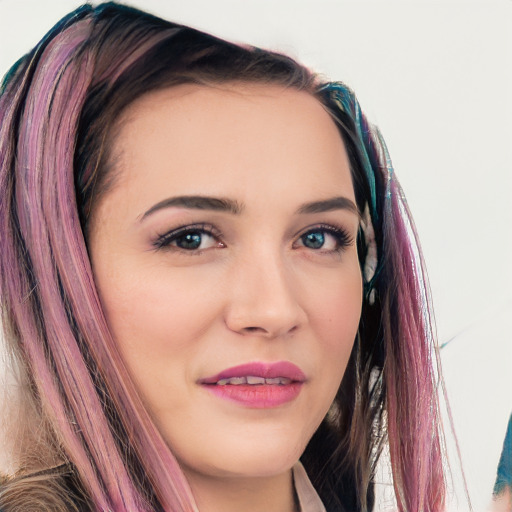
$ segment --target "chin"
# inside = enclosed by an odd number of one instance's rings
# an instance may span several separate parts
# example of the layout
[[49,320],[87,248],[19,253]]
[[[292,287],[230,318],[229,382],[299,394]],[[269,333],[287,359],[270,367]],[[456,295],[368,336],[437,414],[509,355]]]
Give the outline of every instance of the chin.
[[243,456],[226,459],[222,461],[222,464],[217,464],[208,471],[204,471],[205,474],[209,472],[213,476],[227,478],[262,478],[276,476],[284,473],[290,470],[299,459],[300,454],[292,458],[283,458],[278,455],[274,454],[271,459],[267,455],[263,457],[258,455],[252,456]]
[[[234,477],[241,478],[268,477],[288,472],[299,459],[307,444],[308,439],[294,439],[289,436],[274,436],[262,431],[258,437],[251,436],[242,438],[234,435],[223,442],[210,437],[211,445],[201,447],[201,454],[189,454],[186,458],[182,458],[177,454],[178,459],[183,464],[196,472],[218,477]],[[187,464],[187,458],[192,463]]]
[[286,453],[266,450],[258,453],[241,454],[233,458],[230,470],[242,476],[253,477],[267,477],[281,474],[291,469],[301,456],[302,451],[293,451]]

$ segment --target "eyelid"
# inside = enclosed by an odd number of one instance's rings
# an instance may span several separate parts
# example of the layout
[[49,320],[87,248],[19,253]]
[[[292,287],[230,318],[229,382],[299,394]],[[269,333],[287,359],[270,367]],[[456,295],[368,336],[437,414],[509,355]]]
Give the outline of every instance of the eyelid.
[[206,234],[220,241],[223,236],[219,229],[214,226],[214,225],[206,223],[197,223],[195,224],[184,225],[168,231],[162,234],[158,234],[152,244],[157,249],[169,249],[171,248],[178,251],[184,251],[190,254],[203,252],[201,249],[193,250],[186,250],[179,247],[170,245],[172,242],[180,236],[190,232],[197,232]]
[[[322,231],[334,236],[338,240],[339,246],[335,251],[339,251],[353,244],[355,239],[353,235],[351,235],[347,229],[338,225],[319,223],[305,228],[295,235],[296,240],[294,245],[303,237],[309,233],[317,231]],[[322,248],[314,251],[317,252],[322,252]],[[332,251],[324,251],[325,252],[334,252]]]
[[[161,234],[157,234],[155,240],[151,243],[156,250],[166,249],[186,252],[188,254],[199,254],[207,249],[186,250],[170,244],[181,236],[189,232],[197,232],[205,234],[215,239],[225,246],[222,241],[223,235],[221,231],[214,225],[207,223],[195,223],[193,224],[183,225],[165,232]],[[335,250],[323,250],[323,252],[333,252],[340,251],[354,243],[354,238],[345,227],[333,224],[319,223],[307,227],[298,232],[294,236],[293,246],[300,242],[301,238],[311,232],[320,231],[327,233],[336,238],[338,245]],[[313,251],[318,252],[322,252],[321,248]]]

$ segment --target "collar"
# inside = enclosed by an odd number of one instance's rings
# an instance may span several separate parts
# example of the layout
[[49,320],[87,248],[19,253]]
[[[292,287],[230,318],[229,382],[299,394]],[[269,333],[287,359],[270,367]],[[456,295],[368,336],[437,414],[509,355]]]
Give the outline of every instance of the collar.
[[327,512],[311,482],[301,462],[299,461],[293,466],[292,470],[294,485],[300,507],[300,512]]

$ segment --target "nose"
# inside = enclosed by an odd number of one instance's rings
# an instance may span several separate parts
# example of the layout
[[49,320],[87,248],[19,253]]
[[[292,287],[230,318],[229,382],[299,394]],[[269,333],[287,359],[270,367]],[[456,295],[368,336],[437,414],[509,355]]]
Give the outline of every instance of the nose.
[[229,329],[243,335],[255,335],[271,339],[285,336],[296,331],[306,322],[307,316],[305,311],[301,305],[298,289],[298,284],[292,270],[288,268],[280,255],[273,255],[263,252],[259,255],[253,253],[242,262],[238,261],[236,269],[232,269],[229,290],[230,299],[227,305],[225,315],[225,322]]

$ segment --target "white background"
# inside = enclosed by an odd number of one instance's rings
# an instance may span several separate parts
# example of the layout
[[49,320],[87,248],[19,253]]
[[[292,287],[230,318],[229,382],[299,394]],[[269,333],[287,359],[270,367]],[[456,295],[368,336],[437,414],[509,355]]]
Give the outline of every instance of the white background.
[[[441,352],[447,388],[474,510],[481,511],[488,507],[507,420],[512,408],[511,274],[512,252],[512,157],[512,0],[377,1],[315,0],[141,0],[130,3],[173,21],[182,22],[226,38],[284,51],[330,78],[344,81],[354,88],[370,119],[381,128],[414,216],[426,258],[434,300],[440,343],[452,340]],[[81,3],[73,0],[0,0],[0,75],[19,57],[31,48],[58,19]],[[468,504],[459,500],[458,510],[468,510]]]

